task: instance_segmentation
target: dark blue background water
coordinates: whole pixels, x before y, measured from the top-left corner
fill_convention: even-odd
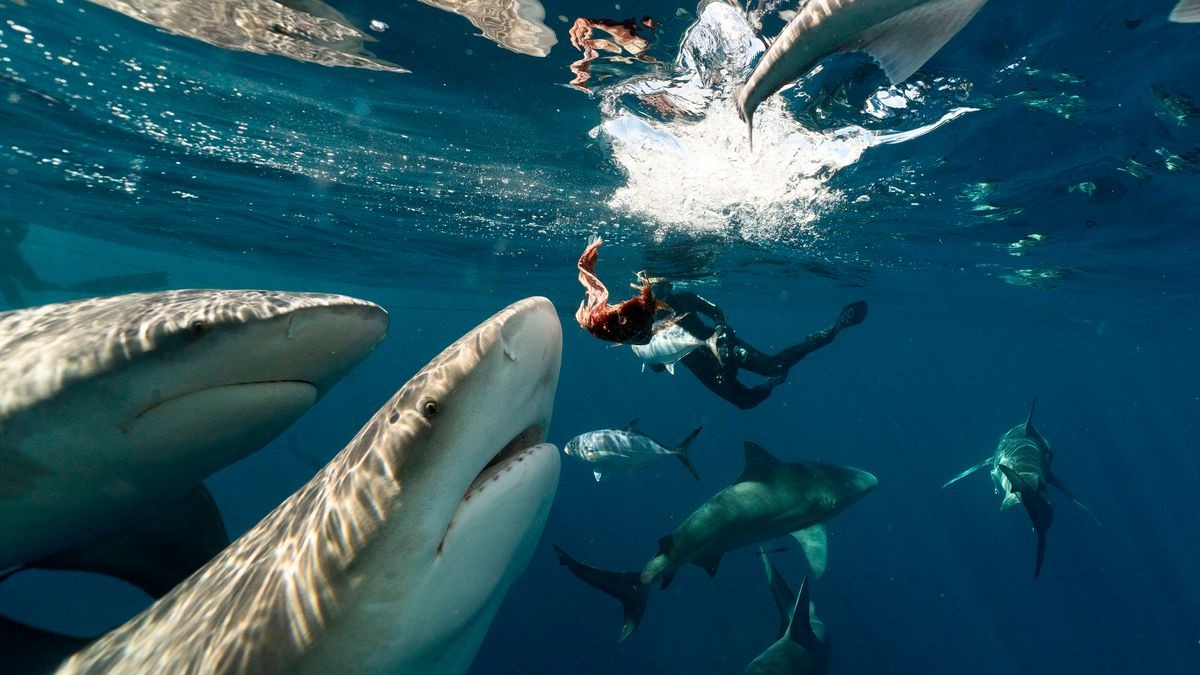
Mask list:
[[[817,610],[831,632],[837,673],[1192,673],[1200,667],[1200,499],[1197,233],[1200,115],[1186,100],[1200,100],[1200,27],[1165,23],[1171,3],[993,1],[917,77],[952,77],[972,84],[960,103],[981,109],[911,142],[871,149],[825,184],[845,196],[804,231],[746,238],[740,230],[688,232],[606,205],[625,180],[592,130],[601,120],[596,99],[562,85],[574,55],[558,16],[675,16],[670,2],[623,6],[547,0],[547,21],[561,41],[545,60],[511,54],[478,37],[464,19],[413,2],[338,5],[358,26],[375,17],[391,25],[372,50],[413,70],[409,76],[339,69],[226,51],[164,33],[85,2],[4,3],[0,41],[3,208],[34,225],[22,250],[41,276],[57,281],[162,268],[176,287],[267,287],[345,292],[378,301],[393,315],[389,339],[289,433],[209,481],[233,532],[247,528],[310,476],[406,378],[460,334],[515,298],[541,293],[556,302],[565,328],[564,360],[551,441],[641,417],[644,431],[671,445],[698,423],[706,427],[691,450],[701,482],[667,462],[636,478],[594,484],[588,469],[568,459],[542,546],[504,605],[475,664],[473,673],[735,673],[774,639],[776,617],[757,558],[748,550],[727,554],[715,579],[688,567],[666,592],[655,592],[640,631],[618,645],[619,607],[557,566],[550,542],[595,565],[633,569],[654,554],[656,540],[740,472],[742,441],[755,440],[786,460],[819,459],[861,467],[879,476],[879,489],[831,523],[829,571],[812,588]],[[573,263],[589,233],[606,235],[600,274],[615,288],[640,268],[692,278],[692,287],[724,305],[740,335],[771,351],[829,323],[849,300],[868,299],[869,319],[799,364],[767,403],[744,413],[715,398],[688,375],[644,374],[628,350],[608,348],[577,329],[571,315],[581,296]],[[1001,433],[1021,421],[1036,396],[1038,428],[1056,450],[1056,472],[1099,517],[1101,527],[1059,495],[1042,576],[1032,581],[1035,538],[1019,508],[1003,512],[982,474],[940,491],[943,481],[989,454]],[[52,628],[101,631],[146,603],[136,592],[78,576],[26,574],[0,586],[0,611]],[[809,124],[881,126],[852,102]],[[654,50],[668,61],[688,19],[668,19]],[[878,76],[841,61],[852,76],[849,98],[879,86]],[[805,572],[802,556],[794,549],[775,558],[794,586]],[[30,293],[29,304],[66,300],[66,294]],[[1040,245],[1010,248],[1033,233],[1045,236]],[[931,119],[890,120],[901,131]]]

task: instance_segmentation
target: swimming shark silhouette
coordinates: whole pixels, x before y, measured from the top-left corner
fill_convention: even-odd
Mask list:
[[[980,10],[987,0],[802,0],[795,15],[771,44],[745,83],[735,94],[735,102],[742,120],[747,123],[752,147],[754,112],[763,101],[813,68],[819,60],[835,52],[865,51],[878,62],[891,82],[897,83],[907,79],[955,35]]]
[[[387,314],[375,304],[340,295],[262,291],[181,290],[82,300],[0,313],[0,569],[21,565],[111,573],[160,596],[229,543],[218,513],[200,482],[207,476],[257,449],[294,422],[336,382],[371,351],[387,331]],[[162,554],[148,565],[150,551]],[[116,546],[105,535],[121,538]]]
[[[824,624],[816,616],[811,603],[807,577],[803,578],[799,594],[794,594],[760,546],[759,554],[762,558],[771,592],[781,618],[779,639],[758,656],[742,671],[742,675],[769,675],[777,673],[796,675],[822,675],[828,672],[830,664],[830,650]]]
[[[509,306],[455,342],[408,381],[316,476],[228,548],[152,606],[66,661],[59,673],[133,672],[144,673],[222,672],[456,674],[467,670],[506,592],[527,564],[548,516],[561,465],[556,447],[543,442],[550,421],[561,361],[561,327],[552,304],[544,298],[530,298]]]
[[[1091,513],[1051,471],[1054,455],[1047,442],[1034,427],[1032,420],[1036,401],[1031,404],[1027,420],[1007,431],[1001,438],[992,456],[962,472],[945,483],[944,488],[981,469],[990,467],[996,493],[1004,495],[1001,509],[1007,508],[1019,502],[1025,507],[1038,537],[1034,579],[1038,577],[1043,564],[1047,531],[1053,521],[1054,514],[1046,486],[1052,485],[1095,518]]]
[[[698,565],[714,577],[722,556],[727,552],[775,537],[791,534],[804,550],[815,577],[820,577],[826,567],[827,541],[824,523],[875,488],[878,481],[872,474],[857,469],[816,462],[782,463],[756,443],[745,442],[745,467],[736,482],[719,492],[694,511],[675,531],[659,539],[659,553],[648,561],[641,572],[608,571],[588,566],[572,558],[561,548],[555,546],[560,562],[585,582],[617,598],[623,604],[625,619],[620,639],[624,640],[636,628],[644,613],[650,584],[660,578],[663,589],[669,585],[680,567],[689,563]]]

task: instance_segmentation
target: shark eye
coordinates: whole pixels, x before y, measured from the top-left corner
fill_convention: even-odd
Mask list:
[[[440,407],[437,401],[428,397],[421,402],[420,407],[423,415],[427,418],[431,418],[437,415]]]
[[[208,334],[211,330],[207,322],[200,320],[196,320],[190,324],[188,329],[190,334],[193,338],[198,338]]]

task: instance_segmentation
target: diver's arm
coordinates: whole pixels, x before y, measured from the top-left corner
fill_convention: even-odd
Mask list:
[[[708,317],[717,324],[722,324],[726,322],[725,316],[720,307],[708,300],[690,291],[679,291],[671,294],[668,303],[678,315],[687,312],[701,314]]]

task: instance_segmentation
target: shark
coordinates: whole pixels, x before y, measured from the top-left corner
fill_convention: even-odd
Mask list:
[[[735,93],[735,103],[740,116],[747,123],[752,147],[754,112],[760,104],[788,84],[807,73],[823,58],[835,52],[865,52],[875,59],[893,84],[902,82],[913,74],[970,21],[988,0],[801,0],[794,16],[771,44],[746,81]]]
[[[227,673],[272,672],[305,673],[388,672],[453,675],[467,671],[505,594],[528,563],[548,517],[561,469],[558,449],[545,442],[561,365],[562,329],[552,303],[538,296],[512,304],[454,342],[412,377],[366,423],[354,438],[305,485],[198,571],[141,613],[69,658],[56,672]]]
[[[878,479],[866,471],[819,462],[782,462],[754,442],[745,442],[745,466],[738,479],[697,508],[674,532],[663,537],[658,542],[659,552],[646,563],[640,572],[603,570],[589,566],[573,558],[559,547],[555,547],[560,563],[586,583],[617,598],[622,604],[625,614],[620,640],[627,638],[636,628],[644,614],[650,586],[657,579],[665,589],[683,564],[696,564],[714,577],[724,553],[790,533],[803,548],[815,578],[824,574],[827,558],[827,538],[824,523],[856,502],[877,487]]]
[[[1001,508],[1008,508],[1019,502],[1023,505],[1029,516],[1038,538],[1034,575],[1035,580],[1040,574],[1044,559],[1047,532],[1055,517],[1046,485],[1053,485],[1095,519],[1094,515],[1051,471],[1054,454],[1049,445],[1033,425],[1035,401],[1031,405],[1026,421],[1010,429],[1002,435],[993,454],[979,463],[958,474],[943,485],[943,489],[981,469],[990,468],[995,492],[1004,495]]]
[[[760,547],[759,554],[763,561],[768,583],[781,618],[779,638],[758,656],[742,671],[742,675],[769,675],[775,673],[786,673],[796,675],[824,675],[829,672],[831,654],[824,623],[817,618],[811,602],[807,576],[803,579],[798,595],[793,593],[774,565]]]
[[[1200,0],[1180,0],[1169,16],[1170,21],[1182,23],[1191,23],[1200,22]]]
[[[159,597],[230,543],[217,509],[201,483],[205,477],[260,448],[294,422],[373,349],[387,333],[388,314],[374,303],[341,295],[273,291],[187,289],[88,299],[0,313],[0,569],[31,567],[90,570],[122,578]]]

